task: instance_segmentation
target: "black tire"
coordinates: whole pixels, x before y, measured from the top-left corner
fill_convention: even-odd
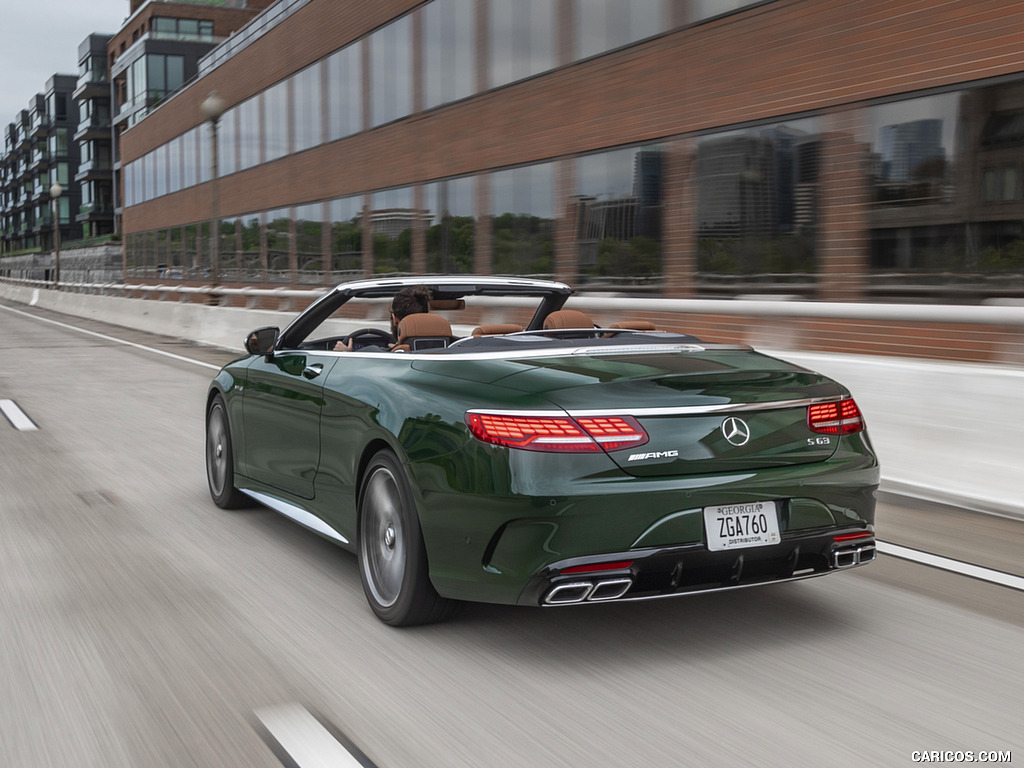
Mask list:
[[[248,506],[251,500],[234,486],[233,450],[230,427],[225,404],[222,395],[218,394],[214,397],[207,414],[206,427],[206,463],[208,482],[211,496],[219,508],[232,509]]]
[[[396,455],[391,450],[382,450],[373,457],[364,474],[360,493],[358,558],[361,582],[371,608],[380,620],[392,626],[406,626],[440,621],[453,613],[456,603],[438,596],[429,579],[427,559],[418,517],[406,476]]]

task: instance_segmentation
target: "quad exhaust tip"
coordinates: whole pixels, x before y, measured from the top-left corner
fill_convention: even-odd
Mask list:
[[[834,550],[832,558],[834,568],[847,568],[863,564],[874,560],[876,555],[876,547],[874,543],[866,543],[853,547],[848,547]]]
[[[598,602],[614,600],[622,597],[632,585],[633,579],[628,577],[590,581],[567,582],[557,585],[550,590],[544,600],[546,605],[558,605],[577,604],[585,602]]]

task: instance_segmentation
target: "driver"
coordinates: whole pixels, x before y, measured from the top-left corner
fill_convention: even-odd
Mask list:
[[[386,345],[388,349],[392,348],[396,342],[398,334],[398,324],[405,317],[412,314],[429,312],[430,290],[425,286],[416,286],[401,289],[394,297],[391,304],[390,313],[392,341]],[[351,337],[345,341],[340,341],[335,344],[334,351],[352,351],[352,341]]]

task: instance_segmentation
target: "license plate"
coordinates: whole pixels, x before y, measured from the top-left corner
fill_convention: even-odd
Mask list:
[[[710,551],[719,551],[772,545],[780,542],[780,537],[776,504],[772,501],[759,501],[749,503],[704,507],[704,512],[707,546]]]

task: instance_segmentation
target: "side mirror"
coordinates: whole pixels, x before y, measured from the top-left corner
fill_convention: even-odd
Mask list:
[[[264,327],[255,330],[248,334],[244,344],[245,350],[250,354],[254,355],[267,356],[272,352],[279,336],[279,327]]]

